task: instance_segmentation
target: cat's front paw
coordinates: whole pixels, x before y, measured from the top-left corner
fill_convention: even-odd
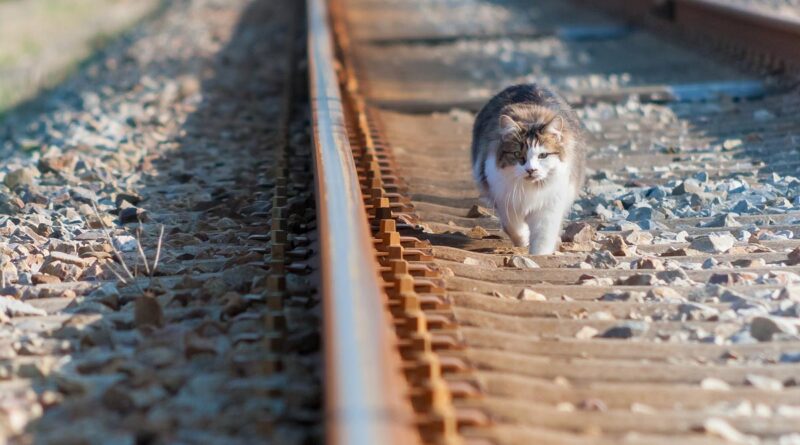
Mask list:
[[[519,224],[515,225],[506,222],[502,224],[503,229],[509,237],[515,247],[528,247],[530,244],[530,233],[527,225],[523,224]]]
[[[556,249],[556,245],[531,244],[529,247],[529,254],[534,255],[549,255],[554,253]]]
[[[529,243],[526,239],[514,240],[512,237],[512,242],[515,247],[525,248],[529,248]]]

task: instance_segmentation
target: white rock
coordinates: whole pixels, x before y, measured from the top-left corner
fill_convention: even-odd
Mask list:
[[[27,303],[15,299],[10,297],[0,296],[0,311],[1,311],[10,317],[21,316],[28,316],[37,315],[42,316],[47,314],[43,309],[36,308]]]
[[[690,247],[697,250],[710,253],[723,253],[728,251],[734,246],[736,239],[729,233],[722,233],[718,234],[713,234],[698,236],[692,240]]]
[[[525,288],[520,291],[517,296],[517,299],[521,300],[530,301],[547,301],[546,296],[542,294],[531,289]]]
[[[123,252],[132,252],[137,250],[137,241],[133,236],[125,235],[113,237],[113,242],[115,247],[119,250]]]
[[[701,380],[701,388],[707,390],[722,391],[726,391],[730,390],[730,385],[726,382],[716,378],[709,377]]]

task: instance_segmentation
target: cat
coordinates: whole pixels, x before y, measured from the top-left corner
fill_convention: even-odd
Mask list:
[[[535,84],[523,84],[508,87],[492,98],[481,110],[476,117],[473,129],[472,152],[473,175],[483,196],[489,199],[496,211],[503,228],[515,246],[528,248],[530,254],[542,255],[553,253],[558,246],[561,224],[583,184],[585,169],[585,138],[580,120],[566,101],[548,89]]]

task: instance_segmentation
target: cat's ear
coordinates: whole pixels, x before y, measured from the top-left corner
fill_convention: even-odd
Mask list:
[[[501,115],[499,118],[499,123],[500,133],[504,136],[520,133],[521,128],[514,119],[507,115]]]
[[[550,134],[556,137],[560,141],[562,137],[564,125],[564,119],[560,116],[556,116],[545,126],[544,131],[545,133]]]

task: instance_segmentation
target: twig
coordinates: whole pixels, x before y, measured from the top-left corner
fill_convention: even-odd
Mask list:
[[[158,240],[156,253],[154,261],[152,268],[151,277],[155,274],[159,262],[162,246],[162,242],[164,231],[164,227],[163,223],[160,227],[160,232]]]
[[[147,259],[140,242],[141,234],[141,226],[137,230],[136,244],[138,252],[141,257],[144,264],[145,271],[148,276],[151,276],[150,269],[148,265]],[[138,260],[137,263],[138,266]]]
[[[92,200],[92,205],[94,212],[98,219],[103,229],[107,239],[113,251],[118,258],[123,269],[131,280],[135,280],[135,276],[131,272],[127,266],[123,257],[114,244],[113,238],[111,237],[110,232],[108,228],[100,216],[99,211],[97,208],[96,203]]]
[[[109,230],[100,216],[99,211],[94,201],[92,201],[92,207],[103,229],[112,250],[119,260],[121,266],[128,276],[133,284],[134,284],[143,295],[145,292],[136,280],[135,276],[131,272],[128,267],[123,256],[115,246]],[[109,268],[115,275],[123,281],[123,284],[128,284],[116,271],[111,268]]]
[[[112,262],[109,262],[105,264],[111,272],[124,284],[128,284],[128,281],[123,277],[111,266]]]

